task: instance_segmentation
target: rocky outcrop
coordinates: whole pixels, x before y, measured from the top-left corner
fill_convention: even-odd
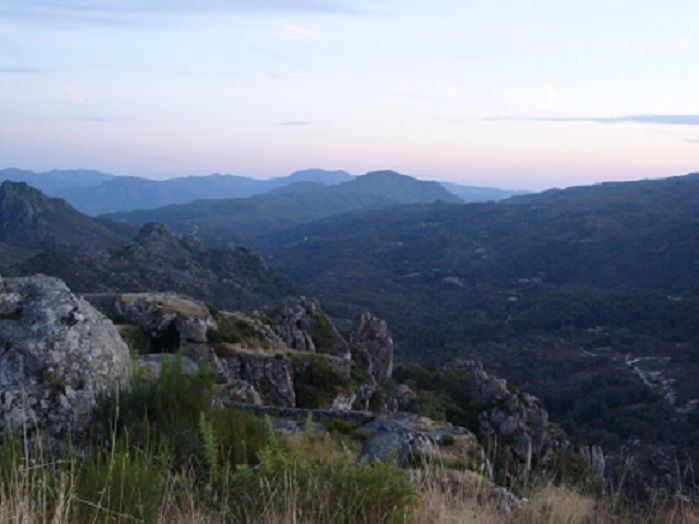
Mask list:
[[[135,294],[120,294],[115,297],[115,310],[119,318],[123,319],[127,323],[137,325],[151,336],[155,341],[160,340],[164,343],[168,337],[175,337],[180,344],[185,343],[205,344],[208,340],[207,334],[210,329],[215,329],[217,325],[209,310],[202,302],[176,294],[168,293],[139,293]]]
[[[77,297],[59,279],[37,276],[0,280],[0,428],[25,428],[30,431],[35,429],[49,437],[56,437],[68,431],[82,429],[99,395],[116,386],[129,375],[130,365],[129,351],[111,321],[96,310],[87,302]]]
[[[378,418],[361,427],[366,439],[360,456],[371,463],[388,460],[395,461],[399,467],[409,467],[411,459],[423,456],[436,456],[438,451],[437,443],[448,434],[452,439],[459,438],[468,442],[468,447],[477,447],[477,438],[465,428],[455,427],[448,423],[440,424],[413,414],[398,412],[387,416]]]
[[[76,292],[91,293],[174,292],[202,300],[221,308],[255,307],[288,295],[292,287],[282,276],[269,269],[261,257],[245,248],[237,246],[211,247],[204,245],[194,236],[178,237],[161,224],[146,224],[133,241],[127,240],[107,251],[82,252],[59,250],[41,253],[6,271],[14,275],[23,275],[37,273],[49,274],[61,278]]]
[[[232,345],[225,344],[219,347],[217,351],[218,355],[212,357],[221,382],[225,384],[235,384],[242,381],[251,386],[265,404],[292,407],[296,405],[296,398],[294,386],[294,374],[292,362],[283,355],[273,354],[251,350],[243,350]],[[246,396],[253,392],[245,392]]]
[[[272,316],[274,329],[290,348],[299,351],[328,354],[348,359],[350,358],[350,350],[349,345],[333,323],[322,310],[318,301],[304,297],[282,301],[279,306],[267,313]]]
[[[361,317],[358,328],[351,338],[351,349],[353,361],[361,368],[365,370],[374,381],[379,382],[391,377],[393,369],[393,341],[386,322],[366,311]]]
[[[579,451],[585,462],[590,467],[591,481],[600,489],[604,490],[606,465],[606,458],[603,449],[597,445],[590,446],[582,446]]]
[[[478,417],[479,432],[487,442],[516,457],[527,470],[531,468],[534,460],[541,465],[551,459],[555,450],[567,444],[564,440],[550,431],[548,413],[539,399],[526,393],[519,393],[508,387],[507,381],[492,375],[484,371],[481,362],[467,361],[454,364],[468,369],[468,379],[464,386],[468,388],[469,397],[474,404],[484,407]]]

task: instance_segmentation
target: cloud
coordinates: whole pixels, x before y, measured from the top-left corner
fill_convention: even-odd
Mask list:
[[[553,86],[551,85],[547,85],[545,89],[545,94],[546,92],[547,97],[557,100],[561,98],[561,96],[557,89]]]
[[[107,117],[91,116],[74,116],[70,117],[66,117],[64,120],[72,122],[98,123],[104,123],[117,121],[115,119]]]
[[[315,30],[295,25],[286,24],[282,24],[277,27],[281,33],[289,36],[298,37],[307,40],[316,40],[324,38],[324,34]]]
[[[489,121],[518,121],[541,122],[602,123],[606,124],[627,123],[661,125],[688,126],[699,126],[699,114],[638,114],[634,115],[603,117],[552,117],[536,116],[514,117],[497,117],[485,119]]]
[[[446,94],[451,95],[457,95],[461,93],[455,88],[447,84],[443,84],[441,85],[440,86],[440,91]]]
[[[0,7],[0,17],[24,20],[32,23],[41,22],[77,23],[88,25],[120,25],[142,21],[144,15],[190,14],[213,13],[253,12],[319,13],[334,14],[364,14],[370,12],[350,4],[349,0],[148,0],[102,0],[98,2],[91,0],[67,0],[60,2],[53,0],[23,0],[10,7],[6,6]]]
[[[691,44],[693,40],[693,34],[686,34],[679,38],[678,41],[681,45],[686,46],[687,46]]]
[[[289,120],[291,121],[286,121],[278,123],[277,125],[281,126],[296,127],[308,126],[313,125],[313,122],[309,121],[301,120]]]
[[[81,95],[73,88],[68,84],[64,82],[61,82],[61,85],[66,93],[74,100],[81,104],[85,102],[85,98]]]
[[[4,67],[0,66],[0,74],[35,74],[40,72],[35,69],[27,67],[22,66],[12,67]]]

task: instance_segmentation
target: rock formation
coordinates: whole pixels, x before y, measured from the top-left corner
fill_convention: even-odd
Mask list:
[[[333,323],[322,310],[317,300],[304,297],[293,299],[286,299],[268,313],[274,321],[273,328],[292,350],[329,354],[347,359],[351,358],[349,345]]]
[[[352,359],[378,383],[392,375],[393,367],[393,341],[386,322],[376,317],[369,312],[365,312],[361,317],[359,326],[351,339]]]
[[[129,351],[113,324],[87,302],[75,296],[60,280],[39,275],[25,278],[0,279],[0,428],[14,428],[39,431],[45,436],[56,437],[70,430],[82,429],[99,395],[114,387],[129,375],[130,365]]]
[[[80,252],[62,249],[41,253],[7,270],[6,274],[19,275],[42,273],[62,278],[75,292],[97,293],[174,292],[198,298],[219,307],[255,307],[287,295],[293,288],[284,278],[267,267],[263,259],[245,248],[236,246],[210,247],[203,244],[194,236],[179,238],[161,224],[146,224],[133,241],[127,241],[107,251]]]
[[[526,469],[530,469],[534,460],[540,463],[548,461],[555,450],[564,445],[564,441],[550,430],[548,413],[539,399],[526,393],[519,393],[508,387],[507,381],[492,375],[484,371],[481,362],[467,361],[454,364],[467,368],[469,378],[464,386],[468,388],[469,396],[472,402],[483,407],[478,417],[479,432],[488,442],[515,457],[524,465]]]

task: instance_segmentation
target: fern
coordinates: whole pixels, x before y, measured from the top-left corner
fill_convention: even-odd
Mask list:
[[[204,457],[210,473],[210,483],[213,484],[219,478],[220,468],[218,441],[214,428],[206,418],[202,411],[199,418],[199,429],[201,437]]]

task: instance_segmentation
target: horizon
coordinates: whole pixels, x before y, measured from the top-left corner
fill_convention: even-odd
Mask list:
[[[692,22],[699,19],[699,4],[683,1],[662,4],[621,1],[612,6],[597,0],[575,7],[546,0],[529,7],[510,1],[494,5],[452,0],[438,6],[388,1],[377,7],[370,2],[258,0],[149,2],[72,0],[62,7],[48,0],[10,0],[0,11],[0,86],[5,104],[0,113],[5,123],[0,132],[0,155],[7,163],[38,172],[87,164],[105,172],[156,179],[226,173],[262,179],[284,176],[305,165],[338,165],[352,173],[366,173],[381,165],[418,178],[478,186],[539,190],[546,188],[675,176],[699,170],[699,73],[694,65],[699,57],[699,36]]]
[[[502,190],[516,192],[525,192],[536,193],[551,190],[558,190],[612,183],[636,182],[660,180],[699,174],[699,171],[692,171],[685,173],[662,176],[620,180],[616,179],[608,179],[585,183],[575,183],[563,186],[519,187],[472,184],[467,181],[455,181],[419,176],[414,174],[402,172],[389,168],[372,169],[363,173],[354,173],[341,168],[328,169],[320,167],[314,167],[295,169],[288,173],[267,177],[258,177],[241,173],[223,172],[192,174],[185,174],[177,176],[164,176],[160,177],[134,174],[113,173],[100,169],[81,167],[55,168],[41,171],[12,166],[0,167],[0,173],[6,170],[28,171],[41,175],[48,175],[52,172],[75,172],[82,171],[95,172],[116,177],[131,177],[160,182],[183,178],[193,178],[215,176],[226,176],[247,178],[257,180],[270,180],[287,177],[303,171],[317,170],[330,172],[335,171],[343,171],[354,178],[380,172],[387,171],[406,176],[422,181],[461,185],[459,186]],[[11,179],[1,181],[11,181]]]

